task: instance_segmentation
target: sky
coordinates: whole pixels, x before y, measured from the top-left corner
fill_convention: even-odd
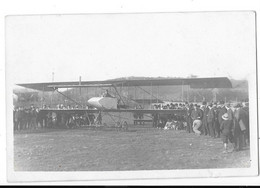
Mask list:
[[[103,80],[131,76],[164,77],[187,77],[194,74],[200,77],[216,77],[225,76],[235,79],[244,79],[251,74],[255,74],[256,68],[255,23],[255,12],[243,12],[204,12],[182,13],[150,13],[128,14],[97,14],[49,15],[7,16],[5,21],[6,27],[6,59],[7,79],[12,83],[29,83],[59,81],[78,81],[80,75],[83,81]],[[54,79],[51,73],[54,72]]]

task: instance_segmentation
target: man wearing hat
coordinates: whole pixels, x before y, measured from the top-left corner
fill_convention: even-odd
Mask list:
[[[190,127],[192,126],[190,126],[191,122],[191,116],[190,118],[191,113],[191,109],[190,106],[188,102],[185,102],[185,108],[184,108],[186,112],[185,116],[185,120],[187,124],[186,131],[190,133],[191,131]]]
[[[215,136],[215,126],[214,128],[215,114],[214,110],[216,107],[216,105],[210,104],[208,106],[209,109],[207,115],[207,121],[208,131],[208,135],[214,138]]]
[[[248,100],[245,100],[242,104],[243,107],[241,108],[246,112],[245,115],[245,126],[246,124],[245,139],[246,143],[249,147],[250,142],[250,138],[249,131],[250,133],[249,129],[250,131],[249,122],[249,104]]]
[[[220,135],[220,126],[223,120],[222,116],[227,112],[227,110],[224,104],[224,101],[220,101],[219,106],[217,110],[218,117],[218,121],[216,121],[215,128],[217,133],[216,137],[218,137],[219,139]]]
[[[226,107],[228,115],[229,120],[232,121],[233,121],[234,117],[233,112],[231,108],[231,104],[229,103],[227,103],[225,107]]]
[[[191,117],[193,121],[193,130],[196,134],[200,135],[202,133],[199,130],[200,126],[201,128],[202,122],[203,113],[202,111],[196,103],[194,106],[194,109],[192,110]]]
[[[202,134],[205,135],[209,135],[209,131],[207,121],[207,117],[209,110],[208,106],[207,105],[206,101],[203,101],[201,108],[202,112],[203,110],[202,126]]]
[[[223,120],[220,126],[220,130],[222,131],[222,136],[224,147],[224,153],[226,153],[228,148],[228,140],[232,143],[233,143],[232,128],[232,124],[230,122],[228,113],[226,113],[222,115],[222,118]]]
[[[245,145],[245,135],[247,128],[247,113],[242,108],[242,104],[239,103],[235,105],[234,118],[234,132],[235,150],[237,151],[242,150]]]

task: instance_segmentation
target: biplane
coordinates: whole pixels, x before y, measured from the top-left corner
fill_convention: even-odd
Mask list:
[[[127,122],[124,117],[121,116],[121,114],[126,113],[138,114],[137,119],[143,115],[151,116],[151,121],[155,124],[158,119],[158,116],[165,115],[183,115],[187,112],[182,109],[155,109],[133,108],[127,105],[125,101],[118,90],[119,87],[137,87],[142,89],[142,87],[147,86],[153,88],[153,87],[168,86],[182,86],[182,94],[183,92],[183,86],[187,85],[191,88],[195,89],[208,88],[232,88],[232,85],[230,81],[227,77],[213,77],[211,78],[170,78],[156,79],[122,80],[115,80],[93,81],[81,81],[81,79],[77,82],[58,82],[36,83],[30,83],[16,84],[19,86],[45,92],[48,91],[55,91],[64,96],[68,99],[78,104],[79,108],[75,109],[57,109],[53,108],[47,109],[41,109],[39,113],[45,114],[49,113],[66,114],[85,114],[89,122],[93,124],[102,124],[102,114],[105,114],[109,116],[117,126],[123,127]],[[116,96],[109,94],[107,89],[103,96],[99,97],[94,97],[90,98],[87,102],[89,108],[83,108],[83,106],[76,101],[60,92],[59,89],[78,88],[90,88],[88,87],[109,88],[113,88],[115,92]],[[149,92],[143,89],[147,93],[151,95],[151,99],[155,98],[157,102],[162,100],[155,96],[152,92],[153,90]],[[91,120],[90,115],[98,114],[95,120]],[[112,115],[111,114],[118,113],[118,116]],[[157,97],[158,95],[158,88],[157,90]],[[155,117],[157,117],[155,121]]]

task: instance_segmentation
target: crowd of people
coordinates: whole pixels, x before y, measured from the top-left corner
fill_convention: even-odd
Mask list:
[[[170,102],[172,103],[165,104],[161,103],[163,104],[154,104],[153,107],[155,109],[165,110],[168,109],[185,109],[185,104],[183,103],[176,103]]]
[[[94,124],[96,120],[98,122],[100,121],[100,117],[98,114],[97,117],[93,114],[87,114],[82,112],[68,113],[57,113],[49,111],[45,112],[42,111],[40,112],[41,109],[32,105],[32,106],[26,108],[24,107],[20,107],[14,108],[13,113],[13,119],[14,131],[33,129],[44,128],[53,128],[57,127],[64,128],[68,128],[79,127],[83,125],[87,125]],[[55,109],[61,110],[78,109],[80,108],[77,106],[74,107],[66,106],[59,104]],[[51,109],[45,105],[44,105],[42,109]]]
[[[204,102],[200,105],[186,102],[185,105],[186,114],[183,120],[183,118],[178,121],[175,119],[170,118],[166,123],[165,121],[162,127],[165,129],[172,127],[170,126],[176,127],[176,122],[179,122],[186,131],[190,133],[195,133],[196,135],[200,135],[209,136],[213,138],[222,138],[224,147],[224,152],[228,152],[228,143],[231,143],[233,147],[231,150],[237,151],[241,150],[245,147],[248,147],[250,142],[249,129],[249,102],[243,102],[234,104],[228,103],[224,103],[224,101],[220,101],[218,102],[210,103]]]
[[[38,114],[40,109],[33,106],[32,106],[28,108],[22,107],[20,107],[14,108],[13,113],[13,118],[14,130],[19,130],[30,129],[35,128],[36,124],[39,122],[39,118]]]
[[[155,106],[156,109],[178,109],[185,110],[187,114],[181,115],[162,116],[164,115],[153,114],[153,126],[159,128],[166,129],[173,129],[177,130],[184,129],[189,133],[194,133],[197,135],[209,136],[213,138],[223,138],[224,150],[226,153],[228,149],[228,143],[232,144],[234,150],[240,150],[248,146],[250,142],[249,131],[249,102],[244,102],[233,104],[229,103],[225,103],[222,101],[209,103],[203,101],[201,105],[193,103],[173,103]],[[18,107],[13,110],[13,116],[14,130],[34,129],[39,128],[60,126],[64,126],[69,128],[73,126],[89,125],[98,122],[102,122],[100,115],[99,114],[96,118],[94,114],[77,114],[79,113],[69,114],[64,113],[58,114],[53,112],[43,113],[39,113],[40,109],[31,105],[29,108]],[[56,109],[79,109],[79,106],[70,107],[59,104]],[[138,114],[134,114],[134,118],[140,119],[144,118],[142,113],[139,118]],[[46,105],[42,109],[49,109]]]

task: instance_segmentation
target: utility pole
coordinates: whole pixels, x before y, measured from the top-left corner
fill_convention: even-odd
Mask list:
[[[51,96],[51,103],[50,107],[52,107],[53,99],[53,95],[54,91],[53,89]],[[52,72],[52,82],[54,82],[54,72]]]
[[[183,80],[182,82],[182,99],[181,99],[183,103]]]
[[[54,82],[54,72],[52,72],[52,82]]]
[[[153,92],[153,89],[152,91],[153,87],[152,82],[151,83],[151,89],[150,102],[150,107],[151,109],[152,100],[153,94],[152,96]]]
[[[81,86],[81,76],[79,76],[79,86]],[[80,95],[81,98],[81,87],[79,87]]]
[[[159,91],[159,86],[157,84],[157,97],[156,101],[157,99],[157,105],[158,103]]]

